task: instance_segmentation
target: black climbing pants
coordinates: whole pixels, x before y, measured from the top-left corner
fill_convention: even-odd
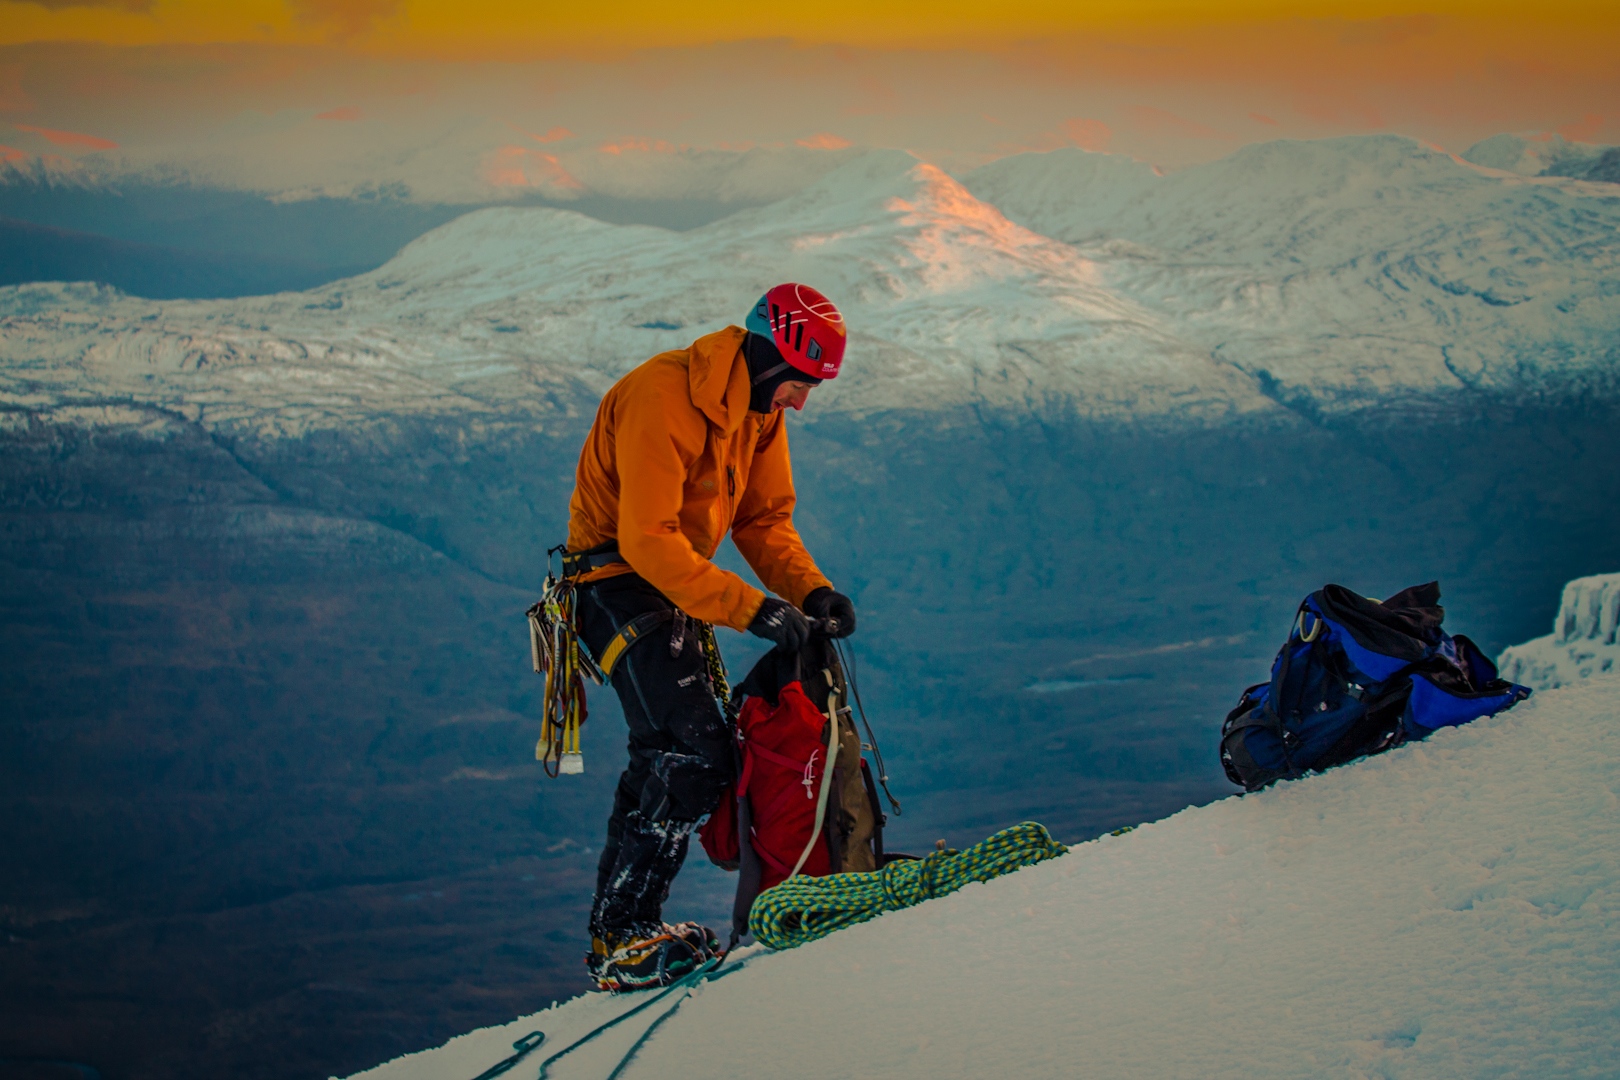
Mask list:
[[[736,772],[736,749],[728,724],[713,695],[700,641],[691,620],[677,617],[639,639],[619,658],[611,678],[628,726],[629,762],[618,783],[601,856],[590,924],[594,936],[656,933],[671,885],[684,860],[694,823],[713,810]],[[620,628],[643,613],[675,610],[670,601],[638,574],[625,574],[580,587],[577,614],[579,634],[595,656],[599,656]]]

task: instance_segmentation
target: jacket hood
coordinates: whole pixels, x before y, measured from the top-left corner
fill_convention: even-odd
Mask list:
[[[729,435],[740,428],[748,412],[752,388],[746,361],[741,350],[746,331],[735,325],[697,339],[687,350],[690,395],[693,404],[717,427]]]

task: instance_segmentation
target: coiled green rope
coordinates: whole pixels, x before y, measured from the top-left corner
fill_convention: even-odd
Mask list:
[[[1069,848],[1053,839],[1043,824],[1026,822],[1001,831],[965,851],[939,850],[922,859],[892,861],[880,871],[792,878],[758,895],[750,910],[749,925],[757,940],[775,950],[794,948],[882,914],[954,892],[972,880],[982,882],[1065,853]]]

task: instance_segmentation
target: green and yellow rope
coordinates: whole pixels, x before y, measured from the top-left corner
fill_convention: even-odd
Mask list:
[[[886,913],[949,894],[971,881],[983,882],[1066,853],[1068,847],[1054,840],[1044,826],[1034,822],[1026,822],[997,833],[965,851],[943,849],[919,860],[895,860],[877,872],[847,873],[818,877],[796,876],[758,895],[751,908],[749,926],[758,941],[776,950],[793,948]]]

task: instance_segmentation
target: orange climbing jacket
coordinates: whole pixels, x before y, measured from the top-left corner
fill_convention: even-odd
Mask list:
[[[623,561],[583,572],[581,582],[635,571],[684,612],[698,619],[744,631],[759,610],[765,594],[711,561],[728,530],[740,552],[768,588],[797,606],[815,588],[831,585],[810,557],[790,519],[795,503],[784,413],[750,413],[751,378],[741,348],[745,331],[735,326],[702,337],[687,348],[656,355],[621,378],[605,395],[581,453],[570,508],[568,550],[582,553],[614,542]]]

